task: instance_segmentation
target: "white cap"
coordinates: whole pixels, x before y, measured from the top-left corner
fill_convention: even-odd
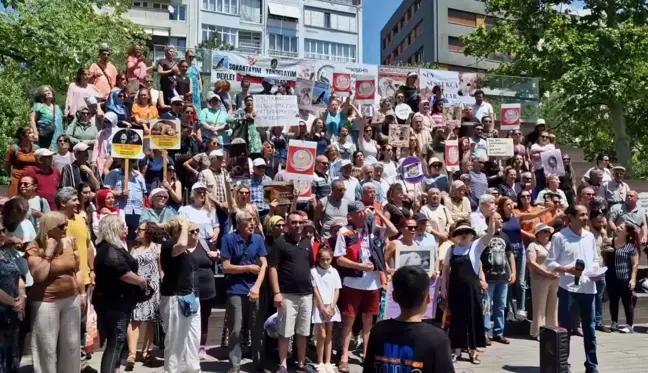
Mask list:
[[[87,106],[93,105],[98,103],[96,97],[91,95],[84,97],[84,101]]]
[[[197,183],[194,183],[191,189],[193,191],[197,190],[198,189],[207,189],[207,186],[204,184],[200,182],[195,182]]]
[[[73,147],[73,152],[83,152],[88,150],[89,149],[89,145],[83,142],[80,142]]]
[[[209,153],[209,158],[222,157],[224,156],[224,151],[221,149],[217,149],[212,151]]]
[[[41,148],[37,150],[34,153],[36,157],[46,157],[53,156],[55,153],[52,151],[46,148]]]
[[[108,120],[111,124],[111,127],[116,127],[118,123],[118,119],[117,114],[111,111],[104,113],[104,121]]]
[[[346,166],[352,165],[352,162],[350,160],[346,159],[344,160],[342,160],[340,164],[340,168],[342,168]]]
[[[220,102],[220,96],[219,96],[214,92],[213,91],[209,91],[206,96],[207,102],[211,101],[213,99],[218,99]]]
[[[253,167],[257,167],[264,166],[262,167],[268,166],[263,158],[258,158],[253,161]]]
[[[536,122],[536,126],[541,125],[546,125],[546,124],[545,120],[540,118],[540,120],[539,118]]]
[[[173,96],[175,97],[171,98],[170,103],[172,104],[176,102],[184,102],[184,101],[181,97],[177,96]]]
[[[168,192],[163,188],[155,188],[150,192],[149,196],[152,198],[156,195],[161,193],[165,193],[168,194]]]

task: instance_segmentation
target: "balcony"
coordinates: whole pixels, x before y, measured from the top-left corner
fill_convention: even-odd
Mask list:
[[[328,2],[336,4],[344,5],[349,6],[358,6],[362,5],[361,2],[361,0],[318,0],[324,2]]]
[[[279,57],[288,57],[295,58],[299,57],[299,53],[297,52],[287,51],[272,49],[268,49],[268,55]]]
[[[239,30],[238,35],[238,46],[237,50],[242,53],[251,54],[261,54],[262,52],[261,33],[252,32]]]

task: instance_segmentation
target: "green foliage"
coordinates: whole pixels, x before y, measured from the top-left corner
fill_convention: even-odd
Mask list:
[[[204,40],[197,45],[196,49],[203,49],[211,51],[212,50],[220,50],[227,51],[234,50],[234,47],[228,44],[224,44],[222,41],[219,33],[212,33],[210,37]]]
[[[631,154],[648,146],[648,136],[642,129],[648,106],[643,98],[648,74],[648,11],[643,0],[584,0],[584,7],[592,13],[580,17],[562,10],[561,6],[568,5],[573,1],[537,0],[486,0],[487,13],[500,16],[490,28],[482,27],[463,38],[466,54],[484,57],[494,52],[505,53],[516,57],[497,68],[495,74],[539,77],[541,97],[549,95],[542,110],[548,117],[550,126],[558,126],[562,141],[583,147],[588,155],[606,152],[630,170],[640,158]]]
[[[429,62],[413,63],[401,61],[398,61],[393,64],[393,66],[404,67],[418,68],[425,69],[437,69],[438,67],[437,63]]]
[[[29,101],[25,99],[26,93],[24,83],[26,79],[24,69],[20,68],[17,63],[12,62],[4,66],[0,73],[0,106],[0,154],[3,156],[10,145],[14,142],[13,138],[17,129],[28,125],[29,105]]]

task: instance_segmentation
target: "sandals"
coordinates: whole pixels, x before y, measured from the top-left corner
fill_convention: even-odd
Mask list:
[[[476,353],[469,355],[469,360],[471,364],[476,365],[480,365],[481,363],[480,359],[479,358],[477,353]]]
[[[349,367],[348,362],[340,362],[338,369],[339,373],[350,373],[350,371]]]

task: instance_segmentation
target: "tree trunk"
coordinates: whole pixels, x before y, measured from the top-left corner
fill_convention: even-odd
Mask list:
[[[611,122],[615,137],[616,164],[617,162],[627,169],[627,177],[632,177],[631,158],[631,143],[630,138],[627,133],[626,123],[623,105],[616,100],[612,100],[609,104]]]

